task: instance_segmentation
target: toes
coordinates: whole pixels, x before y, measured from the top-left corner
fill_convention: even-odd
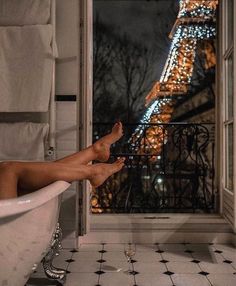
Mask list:
[[[117,127],[122,128],[122,123],[123,122],[119,121],[115,123],[114,126]]]
[[[120,164],[120,163],[124,163],[124,162],[126,158],[125,157],[121,157],[121,159],[119,156],[116,162]]]

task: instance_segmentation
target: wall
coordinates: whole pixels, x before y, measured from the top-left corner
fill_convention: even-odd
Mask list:
[[[56,0],[56,38],[58,49],[59,57],[56,62],[56,95],[62,96],[66,99],[66,95],[77,95],[78,67],[78,60],[77,56],[78,52],[78,12],[79,0]],[[76,109],[76,101],[57,101],[56,106],[56,126],[57,130],[56,135],[56,150],[57,158],[61,158],[76,151],[76,124],[77,120]],[[63,232],[63,236],[64,238],[62,243],[63,247],[75,247],[75,216],[76,188],[75,182],[63,195],[60,217],[60,222]]]

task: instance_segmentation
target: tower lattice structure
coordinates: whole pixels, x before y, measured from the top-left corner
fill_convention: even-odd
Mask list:
[[[149,93],[146,97],[147,110],[138,126],[129,141],[133,149],[140,154],[152,154],[156,156],[161,152],[162,146],[167,137],[167,132],[161,125],[161,124],[170,122],[173,111],[173,95],[183,96],[187,94],[191,81],[193,73],[195,57],[198,44],[205,42],[206,43],[210,40],[215,38],[216,34],[216,27],[215,23],[216,11],[218,0],[179,0],[179,13],[169,36],[172,40],[170,50],[159,81],[156,82]],[[208,61],[206,68],[214,66],[215,62]],[[158,123],[160,125],[151,125],[146,129],[145,124],[154,124]],[[145,136],[142,135],[145,129]]]

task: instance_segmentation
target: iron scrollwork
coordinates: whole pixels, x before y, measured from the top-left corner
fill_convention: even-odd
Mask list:
[[[66,279],[66,270],[59,268],[53,266],[53,259],[57,256],[58,256],[60,251],[62,248],[61,243],[62,235],[62,231],[58,223],[57,222],[57,226],[52,239],[50,248],[46,255],[45,256],[42,261],[42,263],[46,276],[50,279],[57,280],[60,284],[64,284]]]
[[[143,131],[141,135],[137,137],[135,144],[129,144],[129,139],[133,133],[137,126],[134,124],[125,125],[125,136],[111,147],[111,160],[119,156],[126,157],[126,164],[122,171],[115,174],[104,183],[98,190],[93,192],[91,200],[92,210],[95,213],[130,213],[163,212],[196,212],[201,213],[214,212],[215,204],[214,163],[214,123],[168,123],[164,124],[144,124],[140,127]],[[100,124],[94,125],[94,141],[104,135],[104,130],[109,130],[110,126]],[[153,142],[149,140],[148,134],[148,130],[158,130],[158,140]],[[154,145],[159,142],[159,149]]]

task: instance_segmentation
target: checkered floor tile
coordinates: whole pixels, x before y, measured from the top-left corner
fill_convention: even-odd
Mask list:
[[[136,244],[136,252],[129,265],[124,254],[124,244],[84,244],[78,249],[63,249],[60,256],[55,259],[54,265],[67,270],[67,277],[65,286],[118,286],[122,285],[127,286],[185,286],[189,285],[193,286],[197,285],[206,286],[236,286],[236,250],[233,246],[222,244],[194,244],[190,243],[170,244],[157,243],[155,244]],[[40,283],[34,285],[46,285],[39,282],[46,278],[40,265],[37,270],[32,274],[32,278]],[[130,274],[126,273],[130,267]],[[49,281],[47,285],[54,285]]]

